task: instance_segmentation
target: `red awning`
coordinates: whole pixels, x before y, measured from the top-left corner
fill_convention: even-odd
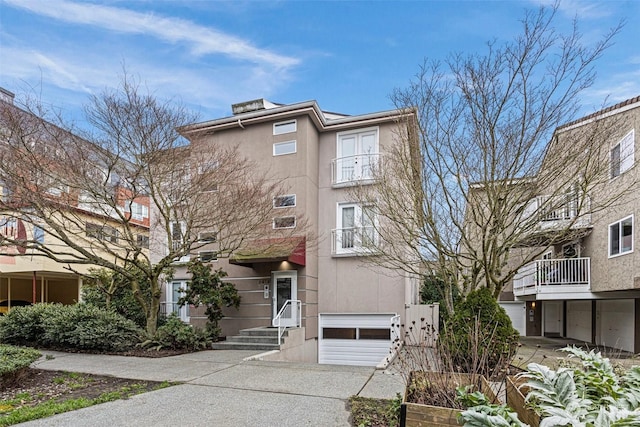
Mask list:
[[[286,261],[302,266],[306,266],[306,239],[303,237],[290,237],[292,238],[268,239],[252,241],[247,247],[234,252],[230,258],[229,262],[233,264],[242,265],[249,265],[259,263],[279,262]]]

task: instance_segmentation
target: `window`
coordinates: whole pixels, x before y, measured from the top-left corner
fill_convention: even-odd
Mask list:
[[[292,141],[282,142],[273,144],[273,156],[277,156],[296,153],[296,141],[294,140]]]
[[[200,250],[199,255],[200,260],[204,263],[215,261],[217,261],[217,252],[213,251],[201,251]]]
[[[179,301],[182,296],[184,296],[184,292],[188,287],[188,283],[185,281],[173,281],[167,283],[166,300],[164,304],[164,314],[168,315],[174,313],[176,313],[183,322],[189,322],[189,304],[186,304],[180,307]]]
[[[635,141],[634,134],[634,130],[631,130],[628,134],[623,137],[621,141],[612,148],[610,153],[611,161],[611,177],[614,178],[627,171],[633,166],[634,162]]]
[[[273,229],[295,228],[296,224],[296,217],[294,216],[288,216],[284,217],[278,217],[274,218],[273,223]]]
[[[213,231],[206,231],[204,232],[200,232],[199,235],[199,241],[202,242],[216,242],[217,240],[217,233]]]
[[[36,243],[43,244],[44,242],[44,231],[41,227],[37,226],[34,226],[33,233],[33,238]]]
[[[339,133],[337,137],[337,157],[334,161],[333,168],[333,184],[360,180],[373,179],[374,168],[377,164],[379,155],[378,150],[378,129],[374,128],[357,132]]]
[[[363,205],[351,203],[343,203],[338,205],[337,228],[334,232],[333,240],[334,246],[334,253],[348,253],[363,249],[367,250],[371,250],[376,241],[375,227],[375,216],[372,205]]]
[[[220,162],[217,160],[211,160],[198,165],[198,174],[201,175],[206,174],[210,175],[205,177],[206,181],[202,181],[202,192],[213,192],[218,191],[218,184],[215,179],[216,175],[211,174],[220,166]]]
[[[90,223],[85,223],[85,233],[87,237],[89,237],[113,243],[117,243],[119,233],[115,228],[108,226],[103,226],[98,224]]]
[[[219,167],[219,161],[217,160],[211,160],[201,163],[198,167],[198,174],[203,174],[208,173],[213,171]]]
[[[136,243],[138,247],[143,248],[149,248],[149,236],[138,234],[136,237]]]
[[[278,135],[288,133],[296,132],[297,130],[297,124],[296,120],[292,120],[290,121],[275,123],[273,126],[273,135]]]
[[[149,217],[149,210],[148,206],[136,202],[130,201],[125,201],[125,212],[130,213],[132,218],[137,220],[141,220]]]
[[[609,257],[613,257],[634,251],[633,250],[633,215],[609,225]]]
[[[391,340],[391,330],[387,328],[350,328],[346,327],[344,328],[322,328],[322,338],[325,339],[359,340]]]
[[[274,197],[273,202],[273,207],[276,208],[291,207],[295,207],[296,205],[296,197],[295,193],[290,195],[285,195]]]
[[[183,243],[183,237],[186,232],[186,224],[182,221],[172,221],[170,224],[171,240],[172,250],[180,250]]]

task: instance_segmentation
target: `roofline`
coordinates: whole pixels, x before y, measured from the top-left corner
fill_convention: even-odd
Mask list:
[[[239,127],[241,128],[249,124],[258,123],[280,117],[284,118],[289,117],[294,113],[309,115],[316,127],[322,131],[344,128],[357,125],[388,120],[415,113],[415,109],[398,109],[332,119],[326,119],[323,112],[315,101],[307,101],[299,103],[279,107],[261,110],[183,126],[177,129],[179,133],[185,136],[189,134],[211,131],[216,131]]]
[[[570,130],[603,118],[605,118],[640,106],[640,95],[638,95],[593,113],[573,121],[567,123],[556,128],[556,132],[560,132]]]

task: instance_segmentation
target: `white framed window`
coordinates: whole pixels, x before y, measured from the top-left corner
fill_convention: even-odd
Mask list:
[[[296,153],[297,149],[297,144],[295,140],[291,140],[293,141],[279,142],[273,144],[273,156],[277,156],[291,154]]]
[[[296,205],[296,195],[294,194],[291,194],[287,195],[283,195],[274,197],[273,202],[273,207],[276,208],[295,207]]]
[[[611,178],[615,178],[630,169],[634,165],[635,149],[635,133],[633,129],[628,133],[614,146],[612,148],[610,152],[611,166]]]
[[[213,231],[203,231],[198,234],[198,240],[201,242],[207,242],[212,243],[217,241],[217,232]]]
[[[218,260],[217,252],[213,251],[199,251],[199,253],[198,254],[201,262],[206,263],[213,262]]]
[[[295,228],[296,226],[296,217],[294,216],[285,216],[281,217],[277,217],[273,219],[273,227],[274,229],[278,229]]]
[[[333,183],[339,183],[371,179],[373,178],[375,168],[378,163],[379,156],[378,127],[355,131],[343,132],[337,134],[337,153],[336,158],[333,163]]]
[[[295,119],[289,121],[274,123],[273,126],[273,135],[277,135],[296,132],[297,130],[297,122]]]
[[[125,202],[124,209],[126,213],[131,213],[131,217],[137,220],[141,220],[149,217],[149,209],[146,205],[135,202],[129,200]]]
[[[375,220],[375,216],[372,205],[353,203],[339,203],[337,213],[337,227],[334,231],[333,242],[334,253],[347,253],[365,250],[371,250],[376,243]]]
[[[164,314],[169,315],[175,312],[183,322],[189,322],[189,304],[185,304],[182,308],[179,304],[180,297],[184,296],[184,292],[188,287],[188,281],[171,281],[167,283],[166,296],[166,300],[164,304]]]
[[[633,214],[617,222],[613,223],[609,225],[609,257],[613,257],[629,253],[633,251]]]

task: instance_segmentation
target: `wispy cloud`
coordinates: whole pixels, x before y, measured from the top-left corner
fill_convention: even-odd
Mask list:
[[[606,2],[599,2],[583,0],[562,0],[558,6],[558,11],[570,18],[576,17],[583,19],[594,19],[606,17],[611,15],[611,12]],[[547,6],[553,6],[558,0],[530,0],[535,4]]]
[[[134,34],[144,34],[171,43],[184,43],[194,55],[222,54],[230,57],[253,62],[267,64],[278,69],[291,67],[300,63],[297,58],[278,54],[255,46],[250,42],[209,27],[205,27],[183,19],[133,11],[128,9],[84,3],[76,3],[65,1],[56,1],[54,5],[48,0],[4,0],[8,4],[44,16],[70,23],[92,26],[115,32]]]

